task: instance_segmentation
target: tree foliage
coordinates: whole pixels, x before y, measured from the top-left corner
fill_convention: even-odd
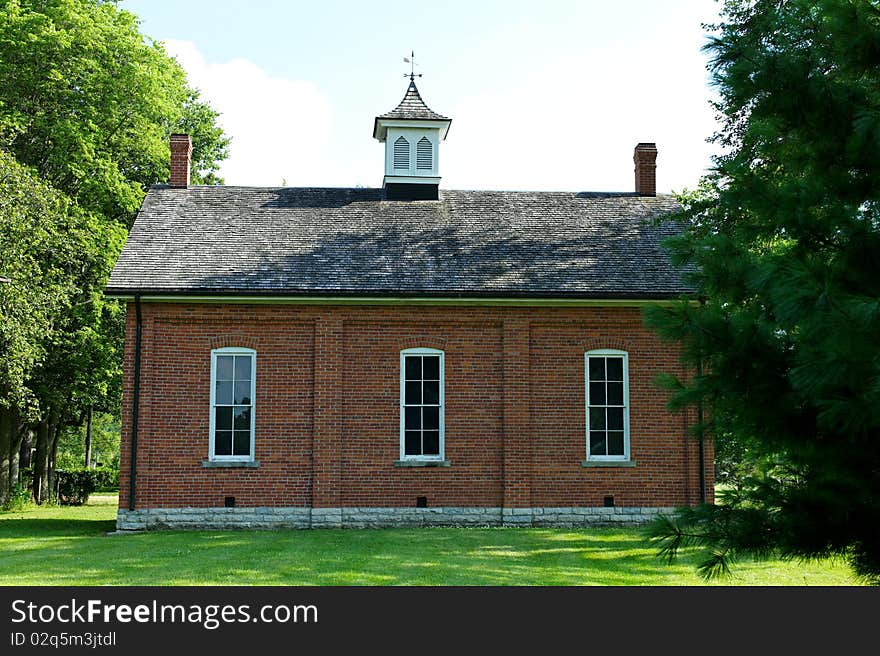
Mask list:
[[[32,166],[41,179],[76,199],[82,208],[128,224],[143,200],[144,188],[159,181],[167,181],[169,173],[169,133],[186,131],[193,137],[193,183],[218,183],[217,164],[226,156],[228,141],[216,124],[217,112],[199,100],[198,92],[187,85],[185,75],[177,61],[167,56],[162,45],[140,34],[136,15],[118,9],[115,2],[100,0],[7,0],[0,2],[0,140],[23,163]]]
[[[57,332],[56,320],[74,292],[73,274],[77,268],[74,242],[85,233],[85,218],[65,197],[41,181],[6,152],[0,151],[0,269],[7,281],[0,285],[0,380],[0,405],[7,410],[17,409],[26,412],[31,409],[34,398],[28,384],[35,368],[44,358],[49,344]]]
[[[670,557],[688,543],[708,548],[703,570],[708,575],[726,571],[733,557],[779,552],[792,557],[845,556],[859,575],[880,581],[880,2],[840,0],[728,0],[707,48],[723,126],[714,139],[725,151],[697,191],[683,197],[685,232],[668,244],[675,263],[690,266],[690,277],[704,303],[652,311],[647,319],[663,336],[680,342],[685,362],[705,373],[678,383],[671,406],[706,405],[709,419],[703,427],[719,439],[731,433],[754,471],[721,505],[699,507],[654,524],[653,533]]]

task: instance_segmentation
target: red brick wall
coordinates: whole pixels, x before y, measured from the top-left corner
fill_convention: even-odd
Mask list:
[[[656,167],[657,149],[655,143],[639,143],[635,148],[634,153],[635,175],[635,189],[637,194],[651,196],[656,196]]]
[[[699,501],[699,445],[686,436],[685,417],[669,414],[665,409],[667,395],[653,383],[659,372],[683,373],[673,346],[659,342],[654,334],[641,326],[636,311],[603,309],[591,311],[594,318],[589,325],[551,323],[538,320],[532,323],[530,351],[533,464],[532,506],[601,506],[605,496],[613,496],[616,506],[663,506],[687,504]],[[630,456],[638,465],[634,468],[582,468],[581,463],[585,457],[584,416],[585,410],[584,351],[603,348],[626,350],[629,356]]]
[[[169,184],[173,187],[188,187],[190,179],[191,156],[192,150],[191,136],[182,134],[172,134],[170,137],[170,148],[171,152],[170,163],[170,173]]]
[[[474,308],[144,304],[136,508],[222,506],[225,496],[236,496],[236,506],[413,507],[417,496],[427,496],[429,506],[601,506],[605,495],[614,495],[616,506],[673,506],[699,502],[698,445],[687,438],[685,417],[665,412],[665,394],[652,384],[659,371],[682,372],[675,351],[642,326],[641,311],[634,308]],[[252,469],[203,468],[208,455],[210,353],[213,348],[238,345],[256,349],[256,458],[262,466]],[[418,345],[445,350],[446,456],[451,467],[423,468],[394,467],[399,455],[399,351]],[[584,468],[585,448],[583,355],[590,348],[623,348],[629,352],[631,452],[636,468]],[[130,305],[127,323],[120,505],[128,506],[135,311]],[[710,493],[712,452],[708,447],[706,457]]]

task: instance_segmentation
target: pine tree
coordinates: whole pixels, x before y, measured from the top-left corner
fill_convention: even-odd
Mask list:
[[[646,320],[663,336],[681,343],[684,361],[698,374],[688,380],[670,380],[673,408],[703,405],[706,419],[698,430],[717,439],[738,439],[753,472],[717,505],[701,506],[658,521],[650,528],[664,555],[673,558],[682,546],[698,544],[707,549],[701,569],[707,577],[727,571],[736,557],[776,554],[797,559],[843,555],[858,576],[880,583],[880,3],[876,0],[727,0],[707,46],[722,126],[713,138],[723,151],[697,190],[683,197],[684,232],[667,244],[676,263],[685,266],[702,302],[651,311]]]

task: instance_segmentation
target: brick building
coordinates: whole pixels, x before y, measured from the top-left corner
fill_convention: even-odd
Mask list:
[[[256,188],[189,185],[190,137],[172,135],[171,184],[150,189],[108,284],[107,295],[128,300],[120,490],[119,528],[198,527],[351,527],[401,525],[561,525],[643,521],[659,511],[712,498],[712,451],[687,436],[690,417],[665,411],[666,396],[652,382],[657,372],[683,373],[675,349],[642,326],[643,306],[666,302],[689,292],[659,246],[675,226],[650,221],[677,208],[672,198],[655,194],[655,144],[639,143],[634,152],[636,189],[633,193],[549,193],[440,190],[437,154],[452,122],[426,107],[412,79],[401,105],[375,120],[374,137],[387,145],[383,188]]]

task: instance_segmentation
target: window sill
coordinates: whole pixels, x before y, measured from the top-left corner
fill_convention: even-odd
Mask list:
[[[202,468],[256,468],[260,467],[260,461],[213,461],[206,460],[202,461]]]
[[[588,468],[597,467],[614,467],[631,468],[636,467],[637,463],[635,460],[585,460],[581,462],[582,467]]]
[[[398,460],[393,463],[395,467],[451,467],[451,461],[447,460]]]

